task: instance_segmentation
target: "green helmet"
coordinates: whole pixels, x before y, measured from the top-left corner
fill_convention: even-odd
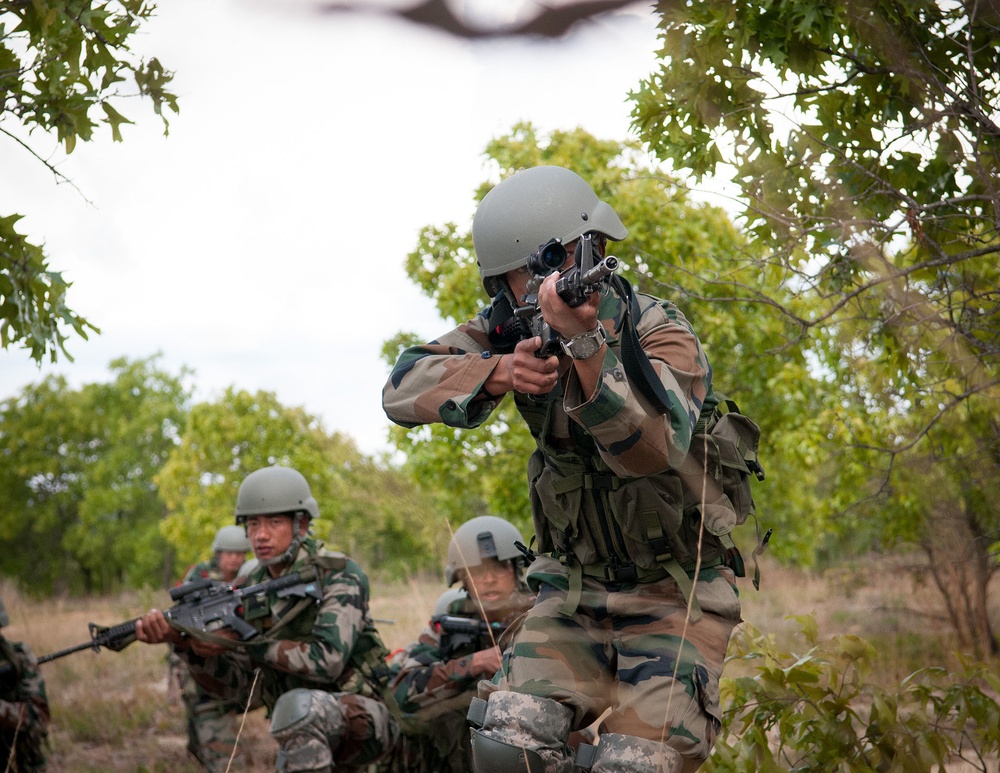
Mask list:
[[[441,616],[448,615],[453,606],[457,602],[468,600],[468,594],[464,588],[459,587],[457,588],[450,588],[442,593],[437,600],[432,618],[440,618]]]
[[[483,558],[493,558],[499,561],[516,561],[515,567],[519,567],[524,557],[523,553],[514,543],[525,543],[518,529],[505,520],[495,516],[480,516],[463,523],[454,533],[448,547],[448,560],[446,568],[446,583],[450,586],[459,579],[458,571],[468,567],[481,565]]]
[[[298,471],[287,467],[271,466],[251,472],[241,484],[238,492],[235,518],[238,525],[245,525],[247,518],[258,515],[290,515],[293,520],[293,537],[287,549],[280,554],[260,563],[266,567],[293,561],[303,541],[301,530],[302,519],[311,524],[311,520],[319,517],[318,505],[312,495],[306,478]]]
[[[240,526],[236,525],[230,525],[222,527],[218,530],[213,541],[211,549],[213,553],[221,551],[232,552],[240,552],[245,553],[251,550],[251,546],[244,529]]]
[[[624,239],[628,232],[611,206],[600,200],[588,183],[571,170],[556,166],[538,166],[519,171],[502,181],[485,196],[475,213],[472,230],[477,262],[484,287],[492,297],[504,289],[503,278],[507,272],[525,265],[529,255],[552,239],[557,239],[566,244],[589,232],[598,232],[615,241]]]
[[[6,611],[2,598],[0,598],[0,627],[5,627],[9,625],[9,618]]]
[[[306,513],[312,520],[319,517],[318,505],[312,495],[306,478],[296,470],[279,466],[272,466],[257,470],[249,474],[241,484],[238,493],[236,509],[236,524],[244,524],[248,516],[255,515]]]

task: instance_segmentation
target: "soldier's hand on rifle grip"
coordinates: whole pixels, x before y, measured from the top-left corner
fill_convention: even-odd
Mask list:
[[[524,394],[541,395],[548,394],[555,386],[559,377],[559,360],[558,356],[538,357],[536,353],[542,345],[541,338],[537,336],[518,342],[513,353],[504,357],[510,358],[510,370],[513,389]]]
[[[496,647],[490,647],[489,649],[478,651],[472,654],[472,666],[471,673],[486,679],[490,679],[500,669],[501,663],[501,655],[500,650]]]
[[[593,292],[580,306],[570,307],[558,294],[556,286],[561,275],[556,271],[544,278],[538,292],[538,301],[544,320],[565,339],[569,339],[579,334],[594,330],[598,321],[598,310],[601,300],[601,292]]]

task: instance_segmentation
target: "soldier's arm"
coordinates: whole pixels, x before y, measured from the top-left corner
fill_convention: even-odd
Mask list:
[[[500,658],[497,648],[493,648],[450,660],[443,660],[439,649],[425,643],[413,646],[393,682],[394,695],[402,710],[411,713],[474,688],[480,680],[491,678],[499,668]]]
[[[640,297],[641,313],[638,329],[641,344],[670,399],[669,411],[665,416],[656,412],[631,381],[622,363],[611,348],[605,348],[600,365],[600,376],[594,389],[586,394],[576,373],[572,371],[568,376],[564,404],[567,413],[597,439],[602,458],[616,474],[626,477],[652,474],[680,465],[688,449],[693,429],[711,384],[711,368],[693,329],[676,307],[655,303],[646,297]]]
[[[382,396],[384,412],[395,423],[407,427],[439,422],[453,427],[470,428],[479,426],[494,408],[497,402],[488,398],[482,388],[503,358],[488,354],[487,317],[481,315],[426,345],[411,347],[400,355],[384,387]]]
[[[18,685],[17,694],[20,700],[12,701],[0,701],[0,726],[11,729],[19,727],[26,732],[35,733],[44,731],[48,726],[50,719],[50,711],[44,684],[36,658],[27,645],[17,643],[12,645],[16,656],[20,660],[21,676]]]

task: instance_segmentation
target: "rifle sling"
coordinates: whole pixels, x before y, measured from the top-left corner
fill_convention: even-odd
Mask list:
[[[615,275],[614,281],[620,283],[621,296],[625,303],[625,312],[622,326],[621,345],[622,363],[629,378],[660,415],[669,414],[670,399],[662,383],[640,343],[633,314],[639,314],[639,299],[629,282],[622,277]]]

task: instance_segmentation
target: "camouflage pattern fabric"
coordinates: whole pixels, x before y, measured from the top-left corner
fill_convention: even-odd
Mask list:
[[[232,760],[233,770],[243,766],[243,756],[238,753],[233,757],[233,751],[236,746],[240,721],[245,708],[244,704],[219,700],[198,685],[191,676],[187,662],[172,649],[168,654],[168,683],[170,690],[179,694],[185,708],[186,726],[188,738],[188,751],[211,773],[222,773],[228,769]],[[201,579],[224,580],[215,556],[210,560],[199,562],[190,567],[178,585]]]
[[[513,690],[556,700],[574,710],[574,728],[592,724],[609,706],[614,711],[601,723],[601,733],[615,733],[666,742],[687,759],[705,759],[710,751],[720,724],[719,683],[729,637],[740,620],[740,609],[733,571],[725,567],[705,569],[694,586],[703,614],[696,622],[688,618],[686,602],[672,579],[623,587],[586,578],[580,603],[572,619],[558,613],[565,600],[567,581],[564,568],[555,560],[543,556],[532,565],[529,581],[540,588],[535,606],[527,616],[506,659],[503,676],[480,687],[482,698],[498,690]]]
[[[296,598],[278,598],[277,592],[245,600],[244,616],[265,638],[224,655],[202,658],[187,649],[183,654],[196,681],[211,694],[224,700],[244,701],[254,683],[270,716],[281,696],[299,688],[315,692],[309,722],[296,727],[297,733],[283,733],[279,741],[284,751],[285,771],[318,769],[327,757],[337,766],[349,769],[370,763],[386,753],[396,741],[399,727],[382,697],[382,687],[373,673],[357,661],[360,651],[385,652],[369,614],[369,579],[356,563],[340,554],[325,551],[315,538],[305,539],[294,562],[284,574],[317,568],[323,599],[303,607]],[[271,577],[262,565],[251,572],[243,583],[251,586]],[[267,641],[270,630],[280,624],[273,641]],[[321,760],[316,766],[304,767],[310,759]]]
[[[506,659],[507,678],[483,684],[484,695],[503,688],[560,701],[574,710],[573,729],[584,727],[606,707],[613,709],[600,731],[665,742],[692,761],[703,760],[711,748],[718,717],[718,680],[731,631],[741,617],[728,548],[718,539],[725,531],[703,521],[704,502],[684,501],[689,485],[679,477],[702,407],[712,396],[712,369],[691,325],[674,303],[640,294],[632,321],[643,349],[669,398],[668,413],[661,415],[650,405],[623,365],[622,324],[626,306],[613,290],[602,297],[598,316],[609,338],[596,393],[585,396],[570,359],[561,360],[561,381],[545,401],[514,394],[515,403],[539,448],[528,464],[537,549],[546,556],[533,563],[528,581],[539,596]],[[406,428],[436,421],[464,429],[481,425],[498,403],[483,396],[482,387],[500,358],[490,353],[491,308],[431,343],[403,351],[383,390],[383,406],[389,418]],[[688,584],[698,568],[695,595],[702,607],[689,617],[679,581]]]
[[[37,660],[27,645],[10,641],[0,636],[0,664],[12,664],[13,670],[0,677],[0,753],[4,762],[4,769],[17,773],[45,770],[45,749],[47,742],[50,713],[44,681],[39,671]]]
[[[403,713],[401,738],[391,755],[378,766],[379,773],[465,773],[471,769],[471,753],[466,715],[472,698],[476,696],[479,680],[493,678],[495,673],[493,648],[506,645],[515,625],[531,605],[533,597],[519,591],[510,598],[506,610],[493,611],[492,616],[507,630],[498,639],[489,633],[478,635],[442,633],[433,622],[422,632],[418,640],[394,654],[388,664],[394,675],[392,683],[396,701]],[[452,602],[446,614],[477,621],[483,620],[474,600],[467,598]],[[476,653],[491,654],[486,659]]]

